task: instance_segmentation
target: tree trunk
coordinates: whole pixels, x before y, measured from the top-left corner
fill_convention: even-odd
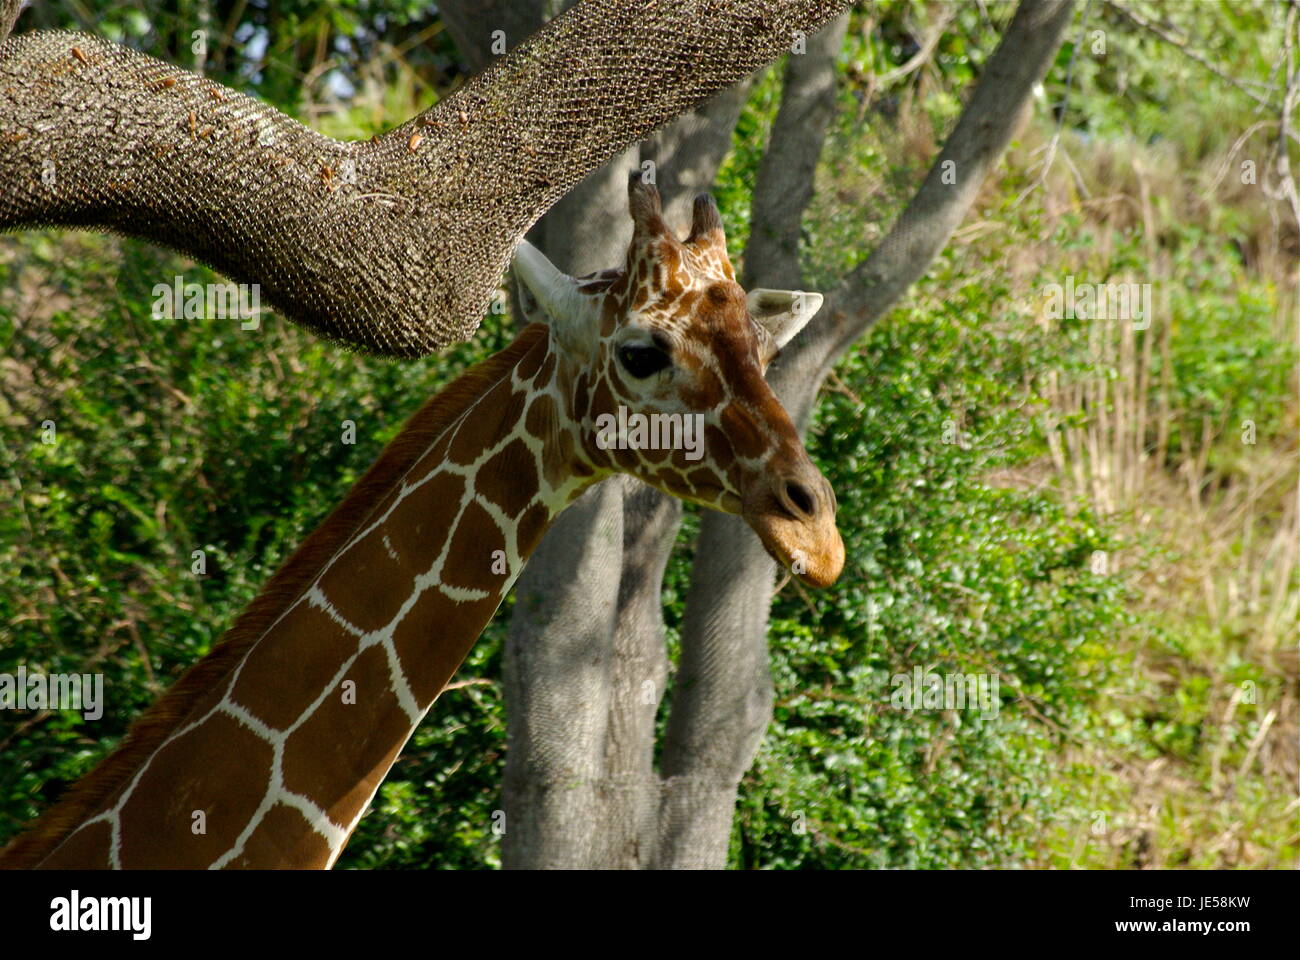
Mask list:
[[[682,650],[662,764],[664,787],[660,816],[660,847],[655,867],[718,869],[725,866],[738,783],[751,764],[771,717],[773,696],[765,631],[777,567],[741,518],[706,512],[697,544],[682,633]],[[806,54],[788,57],[781,102],[754,190],[750,239],[745,253],[744,286],[800,289],[798,242],[803,212],[812,196],[813,175],[835,107],[835,59],[844,41],[848,18],[845,14],[808,41]]]
[[[658,835],[659,779],[653,768],[655,721],[667,674],[660,583],[681,516],[681,502],[621,476],[597,485],[559,518],[520,577],[507,640],[505,681],[509,746],[503,797],[508,822],[502,862],[510,868],[588,867],[635,868],[650,865]],[[670,125],[659,136],[592,177],[551,211],[538,227],[537,242],[559,267],[574,275],[621,264],[632,230],[626,207],[626,175],[648,159],[664,199],[667,221],[685,227],[695,192],[710,186],[726,151],[749,85],[740,84]],[[573,689],[574,649],[598,665],[606,684],[599,696],[577,695]],[[562,691],[568,724],[550,722],[548,691]],[[607,556],[606,547],[621,531],[622,549]],[[582,582],[581,590],[565,590],[572,582]]]
[[[676,701],[663,766],[668,779],[696,772],[691,789],[703,795],[685,812],[676,810],[670,788],[662,817],[668,835],[659,867],[720,867],[725,861],[737,785],[771,716],[766,643],[767,620],[776,568],[746,525],[737,518],[711,513],[704,517],[688,596],[678,688],[691,700],[690,714],[678,721]],[[959,121],[921,187],[879,247],[828,296],[822,310],[768,373],[775,390],[801,429],[806,429],[817,393],[836,360],[918,279],[966,214],[991,165],[1002,155],[1023,109],[1053,59],[1072,15],[1071,0],[1023,0]],[[779,124],[773,128],[771,154],[756,190],[754,231],[770,230],[746,279],[765,286],[777,279],[797,288],[795,217],[782,202],[767,200],[771,192],[793,192],[782,182],[785,170],[804,166],[799,135]],[[804,112],[803,95],[790,88],[797,101],[785,118],[792,125]],[[807,75],[796,86],[816,86],[816,75]],[[945,170],[951,170],[956,182],[943,183]],[[797,154],[786,164],[780,153]]]
[[[724,816],[722,856],[703,856],[694,866],[713,866],[725,861],[725,841],[736,782],[750,760],[766,721],[752,724],[752,743],[740,756],[708,757],[708,729],[688,725],[687,734],[702,742],[687,749],[686,769],[665,781],[653,770],[655,720],[667,672],[661,593],[662,577],[681,517],[681,503],[628,478],[619,478],[600,485],[579,501],[580,514],[561,517],[521,577],[507,645],[506,699],[510,728],[504,803],[508,824],[502,859],[507,867],[639,868],[658,865],[660,840],[681,844],[687,827],[712,836],[719,826],[699,820],[700,812]],[[642,148],[664,197],[667,222],[685,227],[695,193],[710,187],[725,154],[750,85],[740,84],[675,122]],[[543,222],[541,238],[556,265],[575,274],[620,262],[629,228],[602,234],[613,239],[602,261],[574,255],[599,246],[600,231],[587,243],[574,243],[571,233],[613,214],[627,225],[624,175],[618,174],[618,193],[604,202],[593,191],[558,205]],[[570,668],[563,653],[576,647],[599,660],[610,689],[599,697],[569,696],[570,728],[537,720],[547,701],[534,691],[567,688]],[[846,16],[811,41],[807,58],[832,58],[843,40]],[[771,708],[765,658],[754,683],[747,715],[755,719]],[[622,558],[597,557],[621,523],[624,543]],[[532,598],[581,576],[583,588],[546,601]],[[705,645],[696,661],[712,662],[720,652]],[[733,722],[731,706],[712,722]],[[717,776],[711,760],[734,774]],[[602,492],[611,487],[622,489],[621,498]],[[566,757],[559,768],[543,758]],[[613,617],[594,609],[608,602]],[[602,569],[603,578],[590,579],[592,568]],[[734,634],[725,633],[716,639],[724,646]],[[584,502],[599,495],[598,505]]]

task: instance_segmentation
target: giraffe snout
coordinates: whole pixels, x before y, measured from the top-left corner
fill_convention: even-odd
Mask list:
[[[743,515],[773,557],[802,581],[814,587],[830,586],[840,576],[845,560],[844,546],[835,523],[837,504],[832,487],[809,460],[793,464],[785,470],[774,470],[754,478],[743,496]]]

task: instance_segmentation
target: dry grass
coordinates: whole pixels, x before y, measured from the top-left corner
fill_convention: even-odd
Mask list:
[[[1126,320],[1093,320],[1088,329],[1087,362],[1081,372],[1048,372],[1043,381],[1051,407],[1044,424],[1055,478],[1063,493],[1113,521],[1125,546],[1105,562],[1131,586],[1140,627],[1115,641],[1131,654],[1137,681],[1130,692],[1115,695],[1115,707],[1153,732],[1146,749],[1071,747],[1061,759],[1067,769],[1093,771],[1081,802],[1088,828],[1064,830],[1045,845],[1041,863],[1072,867],[1300,867],[1300,369],[1293,374],[1291,400],[1273,436],[1254,438],[1243,424],[1202,421],[1200,435],[1171,440],[1172,405],[1171,340],[1177,335],[1165,293],[1177,281],[1163,239],[1173,218],[1206,219],[1205,194],[1223,182],[1216,172],[1189,180],[1164,147],[1074,145],[1077,156],[1046,181],[1044,207],[1053,212],[1080,211],[1101,239],[1090,261],[1106,263],[1109,244],[1131,229],[1144,236],[1156,302],[1151,328],[1144,337]],[[1300,342],[1295,228],[1259,209],[1259,191],[1248,194],[1229,185],[1212,203],[1246,206],[1248,265],[1280,291],[1273,333],[1279,343]],[[1157,731],[1185,727],[1187,742],[1166,740]]]

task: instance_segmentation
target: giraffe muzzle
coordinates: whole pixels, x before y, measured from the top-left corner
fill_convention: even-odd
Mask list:
[[[818,588],[831,586],[841,574],[845,560],[844,544],[835,523],[837,505],[832,487],[809,461],[791,471],[755,477],[746,490],[743,499],[742,515],[759,537],[769,554],[803,583]]]

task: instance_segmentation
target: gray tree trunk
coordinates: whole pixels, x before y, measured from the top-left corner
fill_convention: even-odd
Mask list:
[[[662,820],[666,832],[659,867],[721,867],[725,859],[737,786],[772,715],[765,629],[777,570],[748,527],[739,519],[709,512],[704,518],[695,554],[682,641],[683,657],[663,765],[669,783]],[[837,359],[919,278],[967,212],[990,167],[1002,155],[1035,84],[1043,78],[1073,13],[1070,0],[1023,0],[958,123],[923,184],[878,249],[831,292],[819,314],[773,365],[768,379],[800,428],[806,429],[818,391]],[[818,121],[817,90],[824,81],[817,71],[792,60],[785,97],[757,186],[752,236],[760,237],[754,258],[747,254],[746,279],[751,285],[781,285],[798,288],[797,229],[809,192],[788,178],[811,175],[799,124]],[[683,776],[714,805],[709,816],[676,810],[671,784]],[[956,182],[944,183],[943,171],[951,169]]]
[[[655,867],[717,869],[725,866],[738,784],[752,762],[771,717],[773,696],[765,631],[776,568],[750,529],[737,517],[706,512],[698,540],[683,624],[681,654],[662,762],[664,786],[660,815],[660,841]],[[754,190],[750,237],[745,253],[744,286],[801,289],[797,247],[803,212],[812,196],[814,172],[835,107],[835,59],[843,43],[848,19],[846,14],[809,40],[806,54],[788,57],[781,102]]]
[[[509,731],[503,803],[508,819],[502,862],[512,868],[598,867],[635,868],[650,865],[658,832],[659,780],[654,770],[655,720],[665,686],[667,663],[659,586],[681,515],[681,504],[629,478],[619,477],[598,485],[558,519],[521,575],[508,634],[504,675]],[[632,229],[626,209],[626,178],[644,160],[652,160],[669,222],[686,226],[694,193],[710,185],[725,154],[748,87],[742,84],[675,122],[654,139],[591,178],[543,218],[537,241],[558,266],[575,275],[621,264]],[[599,694],[589,694],[587,668],[604,678]],[[563,708],[562,722],[551,722],[551,707]]]

